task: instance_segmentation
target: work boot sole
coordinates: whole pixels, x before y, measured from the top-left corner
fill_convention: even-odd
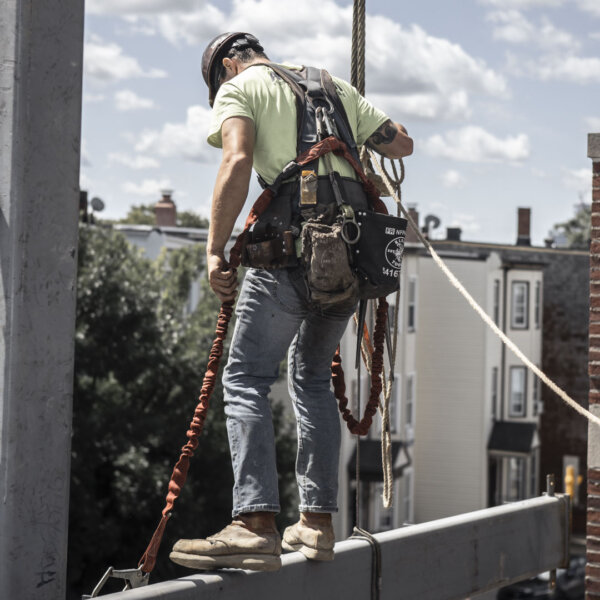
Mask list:
[[[303,554],[307,559],[322,561],[330,561],[334,559],[334,550],[316,549],[300,543],[291,544],[282,539],[282,548],[289,552],[297,551]]]
[[[202,570],[211,570],[223,568],[236,568],[257,571],[275,571],[280,569],[281,565],[281,560],[279,556],[264,554],[240,554],[216,556],[197,555],[172,551],[169,556],[172,561],[179,565],[193,569]]]

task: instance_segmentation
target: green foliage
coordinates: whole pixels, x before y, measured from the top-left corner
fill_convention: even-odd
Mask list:
[[[566,238],[568,247],[575,249],[588,249],[591,237],[590,229],[591,227],[591,204],[581,202],[575,206],[575,214],[572,218],[565,222],[555,225],[554,230],[560,234],[564,234]]]
[[[171,471],[186,440],[185,434],[194,411],[214,333],[219,302],[206,288],[197,309],[189,315],[186,311],[189,288],[203,268],[204,251],[199,245],[163,253],[155,264],[130,247],[123,236],[106,228],[82,228],[80,235],[75,370],[68,579],[70,598],[80,598],[82,593],[89,593],[109,564],[122,569],[136,566],[160,518]],[[205,426],[191,464],[188,479],[169,522],[152,581],[159,581],[188,573],[168,560],[168,551],[177,538],[209,536],[230,520],[232,477],[222,401],[222,388],[218,379]],[[294,428],[276,407],[274,411],[284,515],[290,515],[295,447]]]
[[[148,225],[154,225],[156,221],[155,219],[154,204],[148,205],[141,204],[139,205],[132,205],[125,217],[115,222],[123,224]]]
[[[198,228],[207,229],[209,226],[209,221],[205,218],[192,211],[183,211],[177,213],[177,225],[181,227]]]
[[[104,220],[103,223],[112,223],[142,225],[154,225],[156,222],[154,209],[156,204],[145,205],[141,203],[140,205],[132,205],[124,218],[114,221]],[[182,227],[207,229],[209,225],[209,220],[193,211],[182,211],[177,213],[177,226]]]

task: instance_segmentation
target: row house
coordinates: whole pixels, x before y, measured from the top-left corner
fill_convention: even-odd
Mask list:
[[[539,421],[542,410],[540,383],[477,315],[447,279],[422,246],[408,232],[401,278],[401,299],[398,308],[390,295],[390,314],[399,309],[400,326],[391,405],[394,476],[394,508],[386,510],[382,504],[380,425],[379,419],[367,439],[360,439],[360,451],[362,524],[374,532],[458,514],[539,494]],[[433,242],[444,261],[493,320],[539,367],[541,363],[543,305],[543,261],[531,256],[523,225],[529,216],[528,209],[521,209],[521,228],[517,246],[462,243],[459,229],[449,229],[446,239]],[[356,440],[348,433],[343,440],[340,473],[340,513],[335,519],[340,538],[350,532],[355,522]],[[345,356],[354,357],[354,331],[349,328],[342,344]],[[355,374],[349,368],[346,377],[351,391],[358,387]],[[364,376],[362,397],[367,398],[368,382]]]

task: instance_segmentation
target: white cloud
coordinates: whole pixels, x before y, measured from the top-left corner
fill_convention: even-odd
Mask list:
[[[600,117],[587,117],[585,120],[585,124],[587,129],[591,132],[600,132]]]
[[[166,157],[180,157],[199,162],[213,162],[217,160],[219,155],[218,151],[210,147],[206,141],[210,120],[210,110],[200,106],[190,106],[187,111],[186,123],[165,123],[161,130],[147,130],[142,133],[135,146],[136,151]]]
[[[84,72],[87,77],[97,82],[110,82],[137,77],[159,78],[166,77],[166,72],[159,69],[144,70],[136,58],[123,54],[122,48],[115,43],[105,43],[94,37],[84,46]]]
[[[160,196],[160,191],[163,189],[172,189],[171,179],[166,178],[160,179],[144,179],[141,183],[125,182],[122,187],[123,191],[129,194],[145,197],[154,197],[158,200]]]
[[[547,17],[542,17],[540,24],[536,25],[528,19],[519,10],[497,10],[492,12],[487,16],[487,20],[495,24],[493,34],[494,38],[514,44],[536,44],[542,47],[549,48],[577,49],[580,44],[569,32],[556,28]]]
[[[523,61],[512,57],[510,67],[515,74],[522,75],[529,75],[545,81],[555,80],[581,84],[600,83],[600,58],[594,57],[583,57],[564,55],[543,56],[539,61]]]
[[[520,134],[502,139],[497,137],[480,127],[474,126],[468,126],[461,129],[450,131],[443,135],[435,135],[424,141],[422,146],[427,153],[433,156],[439,156],[467,162],[518,162],[526,159],[530,156],[529,140],[527,134]]]
[[[460,188],[465,186],[466,180],[462,174],[455,170],[450,169],[444,172],[441,177],[443,185],[447,188]]]
[[[480,224],[477,221],[477,217],[471,214],[461,213],[456,213],[452,215],[449,227],[459,227],[463,233],[477,233],[481,228]]]
[[[94,187],[94,183],[92,179],[85,173],[84,172],[80,172],[80,179],[79,184],[80,190],[84,190],[89,191],[91,187],[92,188]]]
[[[206,3],[204,0],[87,0],[86,5],[86,11],[90,14],[117,15],[142,14],[150,14],[169,11],[176,12],[185,12],[194,10],[202,6]]]
[[[115,93],[114,97],[115,101],[115,107],[120,111],[126,111],[142,109],[150,109],[155,107],[155,103],[152,99],[144,98],[139,96],[130,90],[122,90]]]
[[[479,0],[480,3],[491,6],[495,6],[503,8],[528,9],[537,7],[542,8],[556,7],[561,6],[564,2],[564,0]],[[596,0],[589,0],[592,2]]]
[[[388,17],[367,15],[366,83],[369,97],[378,98],[391,113],[426,119],[464,120],[470,116],[470,101],[473,93],[497,97],[507,97],[507,83],[503,76],[488,67],[484,61],[468,54],[460,45],[443,38],[432,36],[418,26],[403,27]],[[208,40],[224,30],[252,31],[259,37],[267,52],[274,60],[323,66],[333,74],[348,78],[351,40],[352,4],[341,6],[333,0],[306,0],[293,6],[293,19],[289,18],[290,4],[279,0],[234,0],[229,15],[220,10],[215,3],[195,1],[193,10],[183,11],[179,9],[183,0],[177,1],[175,10],[163,10],[166,2],[154,0],[152,12],[133,14],[137,1],[125,0],[123,7],[114,0],[109,0],[109,6],[101,9],[126,12],[130,23],[152,27],[173,44],[187,44],[204,47]]]
[[[131,156],[123,153],[109,153],[108,158],[110,162],[121,164],[134,169],[147,169],[158,168],[161,164],[154,158],[142,155]]]
[[[586,194],[591,192],[592,182],[592,172],[591,168],[572,169],[564,168],[562,170],[563,174],[562,181],[565,186],[582,194]]]
[[[600,17],[600,3],[596,0],[577,0],[578,7],[582,10],[591,14],[596,17]]]

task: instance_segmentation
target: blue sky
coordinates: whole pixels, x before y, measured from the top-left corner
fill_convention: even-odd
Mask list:
[[[540,246],[554,224],[572,216],[576,202],[590,200],[591,164],[586,155],[588,132],[600,132],[600,0],[421,0],[414,2],[366,0],[367,16],[366,95],[393,119],[404,124],[415,141],[415,153],[405,161],[407,174],[403,190],[404,201],[417,204],[420,215],[435,214],[443,221],[435,236],[442,237],[447,226],[460,226],[466,240],[513,243],[516,239],[516,207],[532,207],[532,241]],[[324,67],[337,76],[349,78],[352,2],[337,0],[227,0],[87,0],[86,11],[81,187],[104,200],[106,218],[124,217],[130,205],[157,201],[162,188],[171,188],[179,210],[191,209],[207,216],[220,154],[205,142],[210,110],[199,61],[208,41],[222,31],[248,30],[258,36],[272,59]],[[245,212],[259,191],[253,182]]]

